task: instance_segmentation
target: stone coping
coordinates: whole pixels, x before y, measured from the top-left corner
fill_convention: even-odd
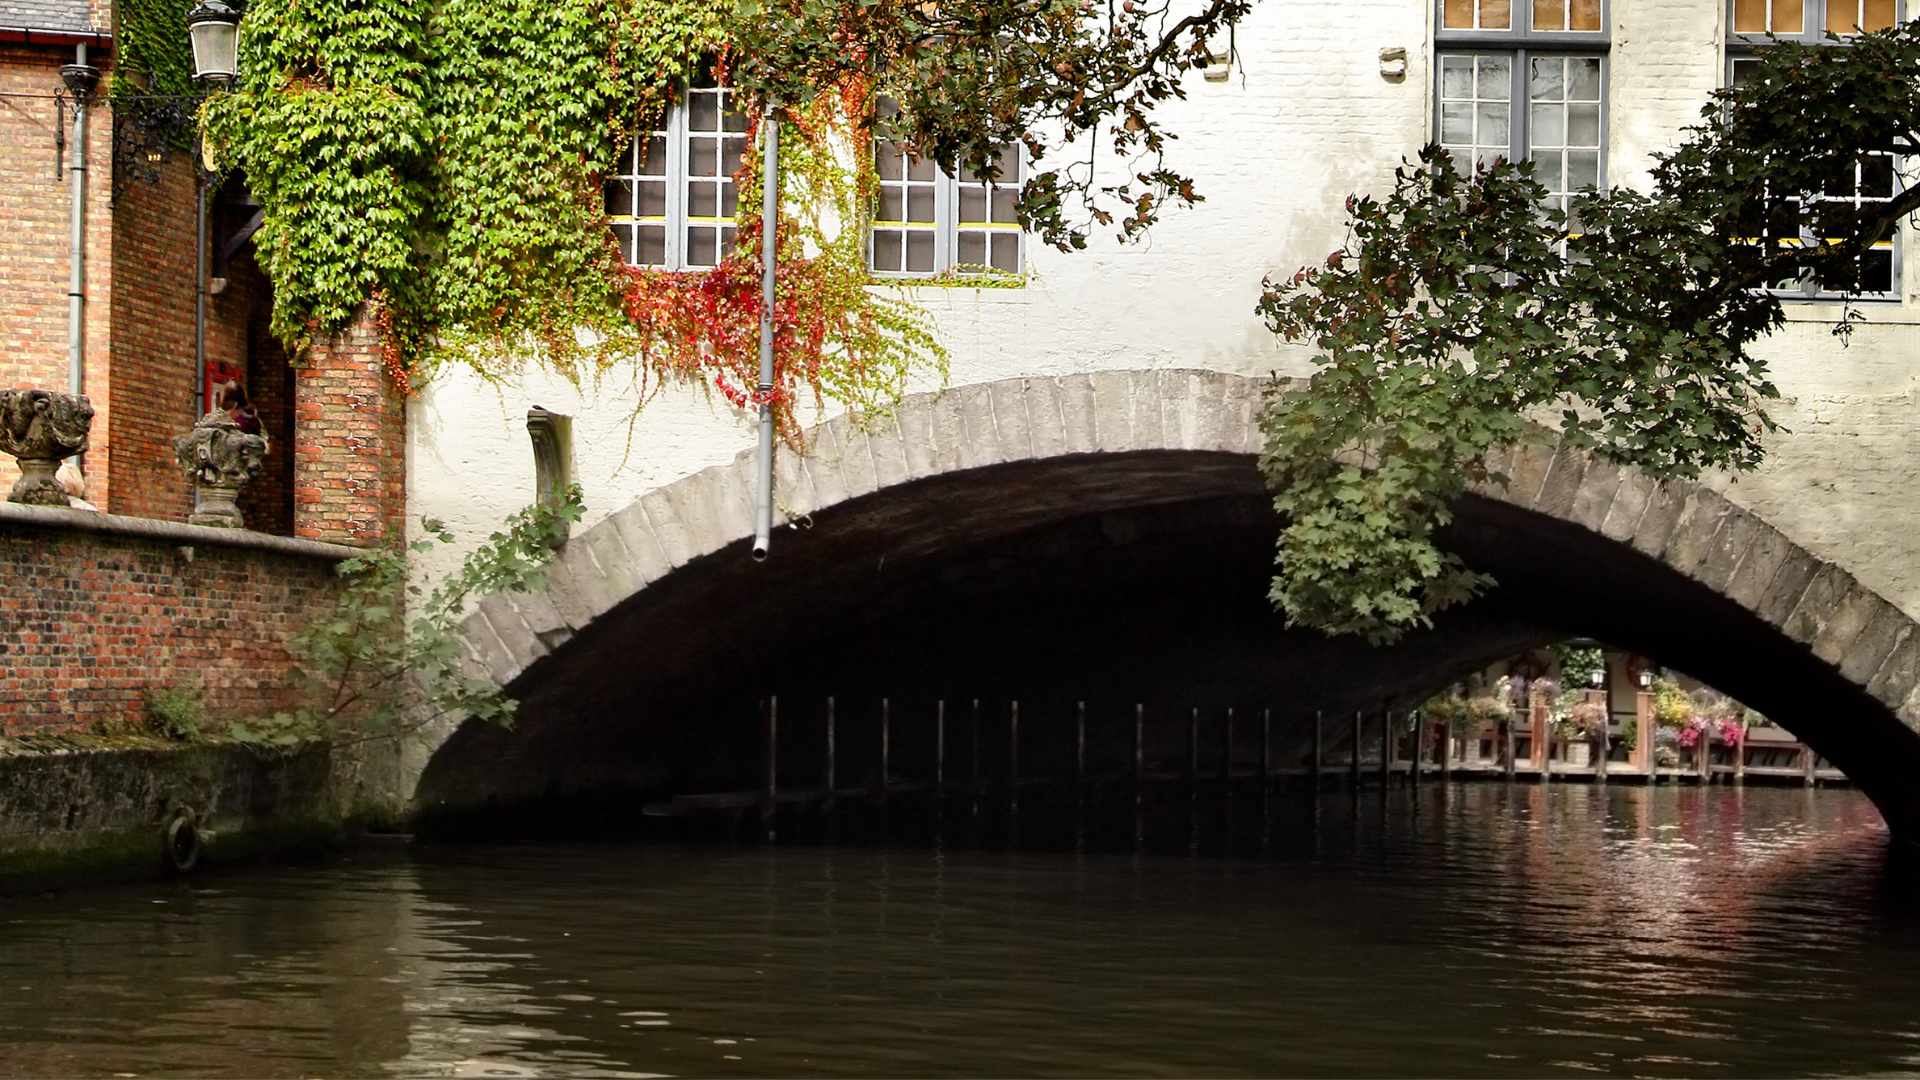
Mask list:
[[[171,545],[236,547],[336,562],[366,554],[364,549],[339,544],[267,534],[245,529],[228,529],[72,509],[0,502],[0,528],[13,525],[102,533],[151,540]]]

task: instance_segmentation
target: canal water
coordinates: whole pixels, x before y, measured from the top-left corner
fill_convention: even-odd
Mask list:
[[[1920,1071],[1920,887],[1906,877],[1871,806],[1853,791],[1487,785],[1274,800],[1267,822],[1208,818],[1198,852],[981,851],[877,846],[496,846],[358,851],[346,860],[0,903],[0,1076],[70,1076],[1222,1075],[1880,1075]]]

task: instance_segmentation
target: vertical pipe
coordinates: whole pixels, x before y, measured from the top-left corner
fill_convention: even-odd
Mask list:
[[[776,289],[776,249],[778,205],[778,124],[772,102],[767,102],[762,122],[764,129],[762,231],[762,276],[759,351],[759,428],[756,452],[756,481],[755,532],[752,555],[755,560],[764,560],[768,555],[772,517],[773,412],[771,399],[774,375],[774,330],[773,317]]]
[[[91,94],[98,73],[88,65],[87,44],[76,43],[73,69],[62,73],[74,100],[74,147],[69,174],[70,198],[70,268],[68,298],[68,334],[69,392],[76,395],[84,393],[85,372],[86,218],[87,176],[89,165],[88,124]]]
[[[206,355],[208,276],[207,266],[208,228],[207,206],[209,193],[206,175],[196,151],[194,164],[196,207],[195,230],[195,327],[194,348],[198,394],[193,413],[196,421],[203,411],[209,411],[208,394],[210,389]]]

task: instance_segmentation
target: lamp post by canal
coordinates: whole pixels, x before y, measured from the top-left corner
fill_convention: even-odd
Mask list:
[[[196,83],[210,90],[224,90],[232,86],[237,76],[237,35],[241,13],[221,0],[202,0],[187,16]],[[194,168],[196,181],[195,256],[195,353],[197,396],[195,415],[210,409],[206,348],[206,321],[208,286],[207,257],[207,210],[210,174],[200,151],[196,147]]]

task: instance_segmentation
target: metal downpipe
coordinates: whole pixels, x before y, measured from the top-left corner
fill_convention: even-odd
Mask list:
[[[776,290],[776,234],[778,207],[778,125],[770,103],[763,119],[764,130],[762,232],[762,303],[759,344],[759,427],[756,457],[756,479],[755,528],[751,557],[756,561],[764,561],[768,555],[773,512],[772,476],[774,427],[772,405],[774,373],[774,309]]]
[[[85,259],[87,175],[89,163],[88,127],[90,98],[99,73],[88,64],[87,44],[76,43],[74,63],[63,68],[62,77],[73,97],[74,111],[74,150],[69,171],[70,193],[70,272],[68,294],[68,334],[69,392],[76,395],[84,394],[85,368],[85,300],[86,278]]]

